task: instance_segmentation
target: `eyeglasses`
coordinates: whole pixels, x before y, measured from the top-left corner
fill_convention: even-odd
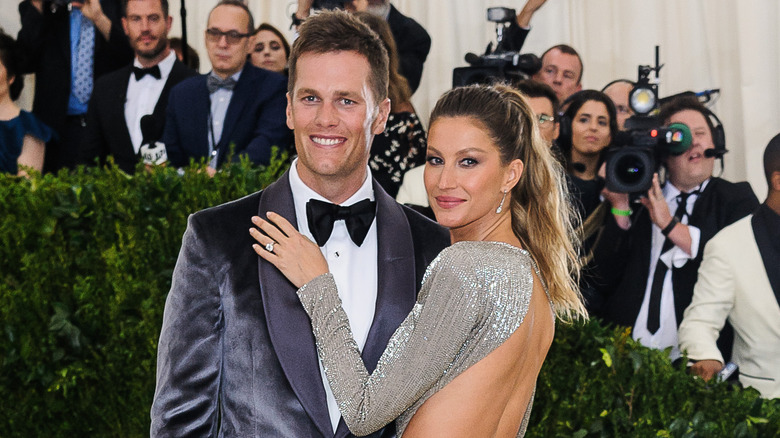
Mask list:
[[[226,32],[220,30],[215,28],[210,28],[205,31],[206,33],[206,37],[209,42],[216,43],[220,41],[223,36],[226,38],[227,43],[231,45],[238,44],[242,39],[250,36],[251,34],[247,33],[243,34],[233,30]]]
[[[546,123],[549,122],[553,122],[555,121],[555,117],[550,115],[544,114],[540,114],[538,117],[538,122],[540,126],[542,126]]]

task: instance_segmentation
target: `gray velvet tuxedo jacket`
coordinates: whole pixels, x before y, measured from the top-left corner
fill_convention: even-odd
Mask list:
[[[274,267],[257,256],[251,246],[254,241],[249,234],[251,216],[274,211],[297,224],[288,177],[286,173],[265,190],[226,204],[198,212],[190,216],[166,305],[158,352],[157,385],[151,412],[151,437],[225,436],[230,437],[352,437],[342,420],[334,434],[330,421],[310,322],[295,293],[296,288]],[[391,335],[412,308],[426,267],[449,242],[449,235],[440,226],[394,201],[373,181],[377,205],[378,261],[378,290],[375,316],[363,353],[367,369],[373,370]],[[392,437],[395,433],[391,424],[371,437]]]

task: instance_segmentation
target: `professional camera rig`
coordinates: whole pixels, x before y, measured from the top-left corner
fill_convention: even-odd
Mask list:
[[[453,69],[453,87],[477,83],[487,84],[508,79],[525,79],[538,72],[541,67],[541,60],[535,54],[521,54],[516,51],[507,50],[507,46],[512,46],[505,39],[510,26],[516,19],[516,11],[510,8],[500,7],[492,7],[487,9],[487,20],[496,23],[496,44],[494,50],[493,43],[489,43],[483,55],[478,55],[471,53],[465,54],[465,61],[471,65],[467,67],[461,67]]]
[[[667,156],[683,154],[690,146],[692,139],[690,130],[686,125],[678,123],[662,126],[661,122],[654,114],[659,105],[658,92],[658,75],[663,65],[659,65],[659,47],[655,46],[655,67],[639,65],[637,82],[629,94],[629,105],[635,114],[625,121],[626,132],[617,137],[606,154],[606,187],[611,191],[624,193],[645,194],[652,184],[653,175],[659,170],[660,165]],[[649,76],[654,73],[653,81]]]

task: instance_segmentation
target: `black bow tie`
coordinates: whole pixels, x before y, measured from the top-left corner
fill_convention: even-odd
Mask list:
[[[136,80],[141,80],[144,76],[148,74],[152,76],[157,79],[161,79],[161,74],[158,64],[148,68],[142,68],[133,66],[133,73],[135,76]]]
[[[207,78],[207,87],[210,95],[216,91],[221,88],[231,91],[235,88],[236,82],[231,76],[225,79],[222,79],[210,73]]]
[[[356,245],[361,246],[373,222],[376,210],[376,202],[365,199],[347,207],[312,199],[307,202],[306,207],[309,228],[318,245],[323,246],[328,240],[332,232],[335,220],[345,220],[348,232],[352,240]]]

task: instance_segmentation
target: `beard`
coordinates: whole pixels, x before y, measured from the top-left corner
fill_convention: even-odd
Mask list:
[[[167,37],[163,36],[158,39],[158,40],[156,45],[151,48],[147,50],[143,50],[137,49],[135,51],[138,57],[148,59],[154,59],[159,55],[167,48],[168,44]]]

